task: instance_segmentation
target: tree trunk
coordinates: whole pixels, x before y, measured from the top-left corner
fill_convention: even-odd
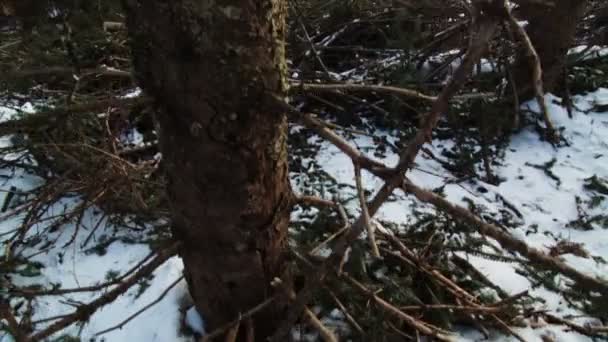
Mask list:
[[[563,73],[568,50],[572,45],[574,40],[578,23],[584,14],[587,4],[587,0],[566,0],[554,1],[554,6],[540,4],[536,1],[518,0],[520,19],[528,21],[526,30],[540,58],[543,74],[544,89],[548,92],[555,90]],[[524,99],[528,99],[534,96],[534,91],[532,85],[532,59],[528,54],[525,48],[520,48],[514,67],[514,75],[515,83]]]
[[[153,98],[160,129],[160,146],[168,181],[167,190],[171,204],[173,236],[183,243],[180,251],[190,292],[210,331],[238,317],[240,313],[258,304],[272,295],[271,280],[284,273],[284,255],[292,196],[288,179],[286,142],[287,130],[286,116],[264,100],[269,92],[284,96],[287,89],[284,43],[286,6],[283,0],[172,0],[125,0],[136,75],[144,91]],[[281,314],[282,305],[273,305],[273,309],[266,310],[254,320],[256,337],[260,338],[272,333],[277,316]]]

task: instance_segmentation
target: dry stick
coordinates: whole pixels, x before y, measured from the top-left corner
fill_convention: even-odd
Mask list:
[[[477,216],[465,208],[451,203],[443,198],[431,192],[421,188],[407,180],[405,180],[403,187],[405,191],[412,194],[418,199],[423,202],[432,204],[439,210],[447,213],[454,217],[477,227],[477,230],[483,235],[487,235],[499,242],[503,248],[520,253],[532,262],[536,263],[547,269],[557,271],[569,277],[577,282],[581,286],[589,290],[600,292],[604,295],[608,295],[608,283],[602,280],[583,274],[562,261],[528,245],[523,241],[516,238],[503,231],[498,227],[492,224],[484,222]]]
[[[491,307],[499,307],[507,305],[515,302],[524,297],[530,296],[529,295],[529,290],[525,290],[516,294],[501,300],[495,303],[491,304]]]
[[[295,198],[296,205],[297,204],[313,206],[317,206],[335,208],[337,207],[337,205],[334,201],[324,199],[316,196],[302,195],[297,195]]]
[[[325,326],[308,307],[306,307],[304,313],[306,317],[309,321],[317,330],[325,342],[336,342],[338,341],[333,332],[326,327]]]
[[[328,293],[332,298],[340,310],[344,315],[346,319],[351,325],[354,328],[362,335],[364,334],[364,331],[354,318],[352,316],[347,309],[332,290],[327,287],[325,287]]]
[[[561,318],[548,313],[542,313],[548,323],[555,324],[559,324],[564,325],[573,330],[584,335],[592,337],[601,337],[606,338],[608,333],[608,328],[604,327],[582,326],[573,322]]]
[[[341,235],[350,228],[350,224],[345,210],[342,205],[338,204],[337,210],[340,216],[343,223],[343,227],[338,230],[338,231],[331,235],[325,240],[320,243],[314,248],[308,252],[308,255],[312,256],[316,255],[318,251],[336,238]]]
[[[372,226],[368,208],[367,206],[367,202],[362,183],[361,176],[361,169],[360,164],[354,163],[355,175],[355,180],[362,213],[363,223],[366,228],[369,242],[373,258],[381,258],[380,252],[379,252],[375,236],[374,227]]]
[[[226,342],[235,342],[237,337],[240,326],[241,320],[238,320],[235,325],[229,329],[224,340]]]
[[[455,297],[463,299],[471,305],[478,306],[476,297],[470,294],[452,281],[423,261],[418,258],[415,254],[395,237],[390,235],[384,235],[391,240],[400,253],[388,252],[392,255],[406,262],[411,263],[416,267],[421,270],[429,276],[432,277],[445,286]]]
[[[311,50],[306,53],[312,51],[313,55],[323,70],[329,80],[334,80],[331,73],[321,58],[319,52],[318,52],[312,39],[309,34],[305,24],[302,18],[302,12],[300,11],[298,2],[294,0],[292,6],[290,6],[294,11],[296,15],[296,18],[303,32],[306,39],[309,44]]]
[[[343,223],[343,227],[323,241],[310,251],[307,253],[313,257],[319,250],[325,246],[330,242],[343,233],[349,228],[349,223],[347,215],[342,205],[338,203],[318,197],[314,196],[295,196],[295,203],[300,204],[318,206],[334,208],[338,213]]]
[[[338,340],[332,331],[325,326],[321,320],[310,310],[308,306],[305,306],[304,311],[304,315],[312,326],[318,331],[323,341],[328,342],[337,342]],[[280,281],[274,284],[281,287],[281,288],[286,294],[290,301],[296,298],[295,292],[290,288],[284,287]]]
[[[69,76],[74,74],[74,68],[61,66],[57,67],[49,67],[37,69],[18,70],[10,72],[5,76],[8,78],[28,78],[40,76],[59,75],[65,75]],[[97,76],[102,76],[124,78],[130,78],[133,76],[130,72],[113,68],[103,67],[102,68],[86,69],[82,70],[80,77]]]
[[[409,98],[417,99],[429,102],[436,102],[441,96],[435,96],[427,95],[415,90],[400,87],[377,85],[353,84],[326,84],[304,83],[291,79],[292,91],[297,91],[301,90],[313,92],[331,92],[342,91],[365,92],[375,92],[403,96]],[[479,98],[487,98],[496,94],[484,92],[480,93],[457,95],[452,95],[454,100],[469,100]]]
[[[14,337],[17,342],[27,341],[25,334],[22,330],[14,315],[8,302],[0,300],[0,319],[3,319],[7,321],[8,332]]]
[[[180,243],[176,242],[159,252],[157,256],[147,264],[140,269],[132,276],[128,278],[113,289],[109,291],[95,300],[79,307],[71,314],[69,314],[62,319],[49,326],[45,329],[34,334],[29,337],[27,341],[40,341],[62,330],[78,321],[85,321],[91,317],[99,308],[112,302],[118,297],[126,292],[140,280],[153,272],[166,261],[177,253],[177,251]]]
[[[244,313],[234,320],[225,324],[208,334],[206,334],[201,338],[200,342],[209,342],[213,339],[220,336],[233,327],[238,322],[244,319],[248,318],[252,316],[258,312],[264,309],[275,301],[276,297],[270,297],[261,303],[250,309]]]
[[[337,90],[344,91],[373,92],[393,94],[397,94],[406,97],[424,100],[430,102],[436,101],[438,97],[426,95],[418,91],[399,87],[375,85],[351,84],[322,84],[304,83],[292,82],[295,90],[301,89],[307,91],[332,92]]]
[[[380,307],[385,311],[397,317],[412,328],[428,336],[431,336],[440,341],[453,341],[455,340],[451,337],[442,333],[440,328],[434,326],[419,320],[414,317],[407,314],[400,310],[396,307],[384,300],[368,289],[363,285],[353,278],[345,274],[343,275],[353,287],[353,288],[369,297]]]
[[[363,164],[371,159],[364,159],[364,155],[349,145],[344,145],[342,139],[322,125],[310,121],[310,117],[303,115],[289,105],[281,98],[275,95],[271,96],[275,104],[290,113],[299,115],[308,126],[314,129],[323,137],[327,136],[339,138],[330,141],[343,151],[347,151],[353,162],[359,161],[360,165],[376,175],[387,180],[371,201],[368,206],[370,216],[373,216],[390,196],[395,188],[400,187],[404,177],[404,173],[410,169],[420,149],[425,142],[430,140],[431,134],[439,119],[441,114],[447,112],[449,99],[460,89],[471,73],[474,65],[485,50],[489,39],[493,36],[498,24],[498,19],[490,17],[481,17],[473,22],[474,29],[470,37],[469,48],[462,63],[434,102],[431,110],[425,117],[417,134],[400,155],[398,166],[388,174],[383,172],[387,170],[381,163]],[[359,236],[365,228],[361,215],[349,230],[337,241],[331,254],[316,272],[306,279],[305,285],[291,305],[284,322],[280,325],[269,341],[280,342],[289,334],[292,327],[300,316],[311,297],[313,290],[319,287],[328,274],[334,271],[337,265],[339,265],[347,249]]]
[[[404,311],[418,311],[439,310],[444,311],[442,310],[459,311],[465,312],[484,313],[500,313],[503,309],[503,308],[491,306],[466,306],[462,305],[440,304],[432,304],[428,305],[408,306],[398,307]]]
[[[497,316],[494,314],[489,315],[495,320],[502,329],[513,336],[517,339],[522,342],[526,342],[526,340],[520,335],[516,332],[507,324]]]
[[[519,24],[510,11],[508,11],[509,24],[524,45],[529,55],[532,59],[533,66],[533,85],[535,93],[535,97],[546,125],[547,126],[548,136],[549,140],[553,143],[559,142],[559,136],[552,123],[549,116],[548,110],[544,96],[543,83],[542,75],[543,75],[540,59],[528,35],[523,27]]]
[[[15,295],[21,295],[27,298],[30,298],[36,296],[61,295],[70,293],[85,292],[89,292],[98,291],[104,288],[120,283],[124,279],[130,274],[134,272],[157,253],[156,251],[152,251],[129,270],[117,278],[107,282],[98,285],[85,287],[62,289],[39,290],[19,289],[10,289],[8,293]]]
[[[153,301],[146,305],[142,308],[118,324],[106,329],[99,332],[95,333],[95,337],[96,336],[102,335],[117,329],[122,329],[125,325],[138,316],[153,306],[161,301],[169,292],[173,288],[181,281],[184,279],[184,276],[181,276],[172,283]]]
[[[341,235],[350,228],[348,224],[344,224],[346,225],[340,229],[325,240],[320,243],[309,252],[308,251],[308,255],[313,256],[314,256],[318,253],[321,248],[325,247],[328,243],[332,241],[336,238]]]

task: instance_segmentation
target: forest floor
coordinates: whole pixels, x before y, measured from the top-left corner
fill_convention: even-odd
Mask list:
[[[562,135],[567,142],[566,146],[556,147],[542,140],[533,128],[526,128],[513,136],[501,159],[492,166],[492,171],[503,181],[497,186],[477,180],[457,178],[440,163],[445,154],[457,146],[455,141],[437,139],[427,147],[436,158],[421,153],[410,175],[412,182],[430,189],[442,188],[442,192],[450,201],[474,209],[486,219],[511,222],[509,232],[534,247],[550,252],[561,246],[570,246],[570,254],[561,255],[567,263],[588,274],[608,276],[608,194],[608,93],[608,89],[600,89],[591,93],[573,97],[575,109],[571,118],[555,96],[547,95],[551,117],[556,127],[563,127]],[[123,229],[103,220],[102,211],[91,208],[81,219],[85,234],[74,234],[75,224],[54,232],[46,238],[53,244],[34,244],[24,255],[34,255],[30,263],[11,276],[11,282],[18,286],[41,285],[47,288],[59,283],[64,288],[82,287],[103,282],[125,272],[151,252],[147,242],[153,233],[145,230]],[[141,282],[115,301],[96,312],[86,324],[71,327],[64,331],[65,336],[79,336],[82,341],[193,341],[192,328],[199,329],[203,324],[190,307],[185,281],[180,280],[183,265],[178,257],[174,257],[157,269],[152,277]],[[528,289],[531,295],[545,300],[540,308],[560,317],[567,317],[581,325],[590,320],[573,308],[559,295],[525,276],[520,264],[505,261],[509,256],[499,260],[459,252],[491,280],[511,295]],[[312,181],[308,176],[321,168],[339,184],[351,184],[341,188],[340,198],[354,198],[347,210],[354,214],[358,208],[351,160],[331,145],[317,138],[308,138],[308,144],[316,146],[314,154],[301,158],[302,168],[291,174],[294,189],[298,191],[309,187]],[[376,217],[377,221],[407,226],[417,219],[419,212],[434,213],[433,209],[399,192],[392,201],[385,204]],[[35,304],[33,319],[38,320],[68,313],[76,303],[88,302],[100,296],[98,291],[41,297]],[[590,339],[577,333],[565,331],[563,327],[538,322],[515,330],[528,341],[540,341],[551,335],[555,341],[586,341]],[[39,185],[40,179],[19,170],[0,170],[0,204],[11,188],[26,191]],[[20,226],[20,217],[11,217],[0,224],[0,255],[4,254],[4,238]],[[122,327],[98,336],[96,334],[114,326],[166,293],[162,300]],[[63,199],[48,210],[49,217],[79,203],[79,197]],[[482,339],[481,334],[463,327],[454,332],[458,340],[469,341]],[[357,136],[350,140],[363,150],[375,148],[376,144],[371,137]],[[364,185],[372,192],[382,185],[381,181],[364,172]],[[388,150],[381,159],[391,166],[398,158]],[[389,143],[395,140],[393,131],[378,131]],[[299,210],[293,213],[294,220],[305,219],[310,213]],[[2,137],[0,146],[11,145],[11,137]],[[0,342],[7,342],[13,339],[0,331]],[[509,340],[505,336],[495,333],[490,340]],[[328,197],[321,185],[314,192]],[[11,111],[5,108],[3,120],[9,119]],[[535,111],[535,102],[523,106]],[[323,317],[330,326],[335,320],[330,317]],[[480,175],[485,172],[481,165],[477,165]],[[556,286],[560,287],[560,279],[553,279]],[[88,240],[88,234],[101,225]],[[74,235],[76,243],[67,244]],[[183,324],[185,315],[190,325]],[[43,222],[38,229],[45,228]]]

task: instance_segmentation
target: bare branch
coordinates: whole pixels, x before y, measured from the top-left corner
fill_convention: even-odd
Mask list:
[[[512,29],[522,42],[532,60],[533,73],[532,77],[533,87],[535,91],[535,97],[544,120],[547,127],[548,139],[553,143],[559,142],[559,136],[552,123],[549,116],[548,110],[544,96],[543,83],[543,73],[540,59],[528,35],[523,27],[519,24],[510,11],[507,11],[509,23]]]
[[[95,336],[103,335],[114,330],[121,329],[128,323],[135,318],[153,306],[161,301],[170,291],[172,289],[180,282],[185,278],[181,276],[172,283],[153,301],[146,305],[142,308],[118,324],[116,325],[96,333],[95,332]]]
[[[441,329],[430,324],[421,321],[412,316],[409,315],[400,310],[388,302],[384,300],[368,289],[363,285],[353,278],[347,275],[343,275],[356,290],[371,298],[378,306],[388,313],[397,317],[412,328],[428,336],[431,336],[440,341],[455,341],[455,339],[443,333]]]
[[[140,280],[153,272],[167,260],[176,254],[179,244],[180,243],[176,242],[159,252],[155,258],[145,265],[132,276],[128,278],[113,289],[109,291],[97,299],[85,305],[78,307],[73,313],[66,316],[60,320],[52,324],[43,330],[32,335],[26,340],[31,341],[39,341],[48,337],[57,332],[62,330],[78,321],[85,321],[91,317],[98,309],[112,302],[127,291]]]
[[[598,291],[604,295],[608,295],[608,282],[598,279],[582,273],[573,268],[562,261],[528,245],[523,241],[513,237],[496,226],[492,224],[484,222],[477,216],[466,209],[451,203],[440,196],[419,187],[409,181],[405,181],[403,187],[405,191],[412,194],[418,199],[423,202],[433,204],[436,208],[449,214],[455,218],[459,219],[477,227],[480,233],[491,237],[497,241],[505,248],[511,251],[515,251],[526,257],[531,261],[547,269],[557,271],[569,277],[577,282],[580,286],[593,291]]]

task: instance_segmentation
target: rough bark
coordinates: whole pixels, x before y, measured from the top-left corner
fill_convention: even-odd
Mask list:
[[[519,7],[519,19],[529,21],[526,30],[535,49],[540,59],[543,72],[543,78],[544,88],[547,92],[554,91],[558,85],[562,75],[568,49],[572,46],[578,23],[584,14],[588,1],[584,0],[566,0],[554,1],[554,7],[534,1],[528,1],[518,0]],[[528,99],[534,97],[533,78],[533,61],[526,48],[522,46],[520,50],[514,65],[514,81],[524,99]]]
[[[168,194],[171,204],[174,237],[184,242],[180,251],[185,267],[185,275],[196,306],[204,316],[208,331],[220,326],[272,295],[270,281],[284,271],[284,253],[292,192],[288,183],[286,143],[287,127],[286,115],[263,101],[269,91],[283,97],[287,90],[284,44],[286,6],[283,0],[124,0],[137,78],[144,91],[154,99],[160,130],[160,145],[168,181]],[[271,333],[282,305],[275,305],[255,319],[256,336],[262,337]]]

